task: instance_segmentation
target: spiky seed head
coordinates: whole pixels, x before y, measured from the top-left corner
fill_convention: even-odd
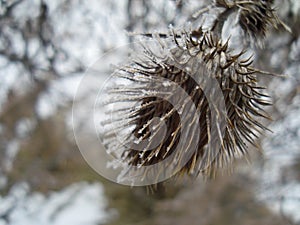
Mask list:
[[[260,37],[265,37],[266,35],[267,30],[271,27],[275,27],[277,28],[278,23],[278,19],[274,9],[273,10],[272,5],[273,1],[267,0],[256,0],[248,4],[239,5],[240,9],[241,9],[239,15],[239,23],[242,28],[246,33],[255,38]]]
[[[218,7],[225,8],[228,10],[231,10],[231,12],[237,12],[238,20],[239,25],[248,36],[258,40],[265,37],[269,29],[274,28],[278,28],[279,25],[285,29],[290,32],[290,28],[280,20],[273,6],[275,0],[248,0],[244,1],[234,0],[215,0],[214,5]]]
[[[255,145],[255,139],[259,133],[267,129],[260,123],[259,118],[269,118],[262,107],[271,104],[266,100],[267,96],[261,93],[262,87],[258,85],[256,76],[260,71],[251,67],[251,58],[244,59],[243,53],[232,55],[228,47],[228,42],[221,42],[213,32],[205,32],[201,29],[189,32],[172,32],[165,40],[155,37],[158,45],[165,50],[163,57],[159,57],[150,49],[146,49],[147,60],[137,61],[118,70],[115,74],[120,77],[126,78],[132,82],[129,86],[118,88],[113,88],[112,92],[117,93],[119,98],[111,97],[112,102],[125,102],[134,99],[139,102],[138,106],[130,106],[119,116],[118,121],[128,121],[120,129],[128,131],[124,139],[130,141],[137,140],[134,147],[124,148],[119,145],[115,148],[114,140],[108,140],[107,145],[112,151],[122,151],[121,158],[127,165],[143,167],[145,176],[154,176],[148,174],[147,167],[161,162],[174,155],[175,169],[187,154],[188,158],[175,175],[185,174],[192,175],[202,174],[209,175],[217,169],[226,167],[234,158],[245,155],[248,151],[247,143]],[[217,89],[221,89],[221,95],[216,102],[210,103],[207,94],[202,90],[208,77],[217,80],[217,85],[210,87],[210,94],[217,93]],[[176,95],[172,88],[174,85],[181,88],[191,100],[196,110],[184,119],[181,118],[182,112],[192,112],[192,106],[186,103],[185,97]],[[191,127],[197,125],[199,131],[190,130],[186,133],[181,132],[184,126]],[[211,128],[213,121],[218,121],[217,117],[224,117],[224,121],[217,124],[218,129]],[[209,149],[210,143],[221,142],[219,149]],[[225,109],[217,108],[223,98]],[[161,78],[171,82],[169,86],[161,82]],[[158,168],[156,173],[163,173],[166,168]],[[209,152],[214,151],[217,152],[211,158]],[[185,144],[179,146],[179,142],[183,139]],[[153,125],[154,118],[161,118]],[[158,139],[160,139],[160,143],[151,143]],[[164,122],[164,126],[160,126],[160,121]],[[173,97],[173,104],[169,103]],[[163,166],[168,167],[168,163]]]

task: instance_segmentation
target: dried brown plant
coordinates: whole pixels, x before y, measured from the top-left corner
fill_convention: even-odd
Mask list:
[[[170,168],[175,171],[173,175],[187,174],[194,176],[199,174],[211,175],[219,168],[226,168],[236,158],[248,154],[248,142],[256,147],[255,140],[266,128],[261,122],[261,118],[271,119],[262,108],[271,104],[268,95],[264,94],[262,86],[258,84],[257,76],[268,73],[252,67],[252,57],[245,57],[246,50],[234,55],[229,45],[229,40],[222,40],[222,28],[225,20],[231,13],[238,12],[239,24],[246,33],[256,38],[264,37],[269,27],[281,24],[272,7],[272,1],[234,1],[218,0],[214,2],[213,7],[221,7],[225,10],[220,13],[210,29],[201,28],[188,30],[172,30],[167,34],[145,34],[146,38],[156,43],[145,47],[140,59],[134,59],[131,63],[116,70],[114,76],[124,78],[130,81],[130,85],[114,87],[110,90],[110,102],[115,104],[136,101],[138,105],[118,109],[110,125],[116,128],[114,132],[124,134],[123,138],[126,142],[116,145],[114,137],[109,133],[103,135],[107,148],[112,152],[121,151],[119,157],[128,167],[123,176],[134,176],[134,172],[141,170],[144,178],[149,179],[162,176]],[[216,85],[211,85],[210,79],[216,80]],[[178,88],[187,94],[179,94]],[[126,121],[121,126],[119,121]],[[152,171],[151,166],[158,166]],[[166,84],[166,79],[171,84]]]

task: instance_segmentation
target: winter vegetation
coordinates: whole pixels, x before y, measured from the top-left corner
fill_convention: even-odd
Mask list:
[[[299,210],[300,206],[300,73],[300,4],[298,0],[112,0],[0,0],[0,225],[39,224],[43,225],[80,224],[98,225],[103,224],[119,225],[218,224],[300,224]],[[85,143],[86,147],[94,152],[107,151],[122,161],[132,177],[139,167],[155,165],[176,152],[177,145],[184,149],[190,149],[189,143],[197,143],[198,148],[187,156],[180,151],[173,159],[186,159],[185,163],[164,164],[151,170],[144,169],[142,174],[144,178],[162,177],[157,169],[172,171],[170,178],[149,190],[143,187],[122,186],[106,179],[94,171],[84,159],[78,142]],[[111,74],[115,79],[99,98],[116,104],[118,113],[114,114],[106,128],[99,133],[106,148],[100,149],[98,144],[90,141],[95,129],[95,125],[86,120],[96,117],[96,127],[105,119],[104,110],[94,117],[93,97],[98,95],[102,85]],[[196,106],[193,111],[182,95],[176,95],[175,108],[181,112],[198,117],[186,117],[185,122],[194,129],[200,128],[200,133],[194,132],[187,134],[178,133],[179,117],[163,98],[169,93],[176,93],[179,85]],[[164,130],[150,125],[151,118],[166,117],[166,141],[141,154],[135,150],[145,149],[144,140],[153,135],[163,136]],[[136,147],[124,149],[115,145],[115,139],[108,135],[109,129],[120,124],[114,122],[121,118],[123,122],[128,118],[132,119],[130,127],[127,120],[123,130],[114,130],[122,140],[135,141]],[[218,90],[224,98],[226,112],[210,106],[204,93],[216,93]],[[209,85],[206,79],[192,80],[190,75],[199,71],[217,79],[219,89]],[[75,103],[80,117],[72,121],[72,107],[74,97],[87,73],[90,79],[77,96]],[[226,125],[220,122],[224,136],[220,136],[217,129],[209,130],[208,126],[219,119],[218,115],[225,117]],[[221,151],[216,152],[208,147],[210,142],[222,144]],[[128,104],[128,96],[139,98],[140,106]],[[107,161],[94,157],[94,164],[106,168]],[[120,180],[133,184],[132,180],[126,181],[128,173],[121,168]],[[80,140],[73,134],[73,128],[80,130]],[[163,81],[173,81],[159,86],[153,80]],[[187,141],[175,143],[180,137]],[[142,39],[143,45],[135,44]],[[115,170],[112,165],[108,170]]]

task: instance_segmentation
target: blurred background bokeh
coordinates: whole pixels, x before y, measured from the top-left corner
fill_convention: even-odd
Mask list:
[[[181,225],[185,224],[212,225],[242,224],[246,225],[263,224],[300,224],[300,48],[300,0],[276,0],[275,4],[280,16],[292,29],[294,33],[289,33],[284,30],[272,30],[268,36],[262,49],[253,47],[256,67],[281,74],[288,74],[287,78],[271,77],[263,77],[260,82],[267,86],[275,105],[268,108],[273,118],[272,122],[264,121],[274,133],[269,132],[260,139],[261,151],[251,150],[251,164],[244,160],[236,161],[233,172],[218,175],[214,180],[204,180],[200,177],[194,181],[185,180],[174,183],[170,181],[165,184],[165,189],[160,188],[154,193],[148,193],[144,187],[130,187],[122,186],[107,180],[92,170],[84,160],[75,142],[72,127],[72,106],[73,98],[79,83],[89,65],[117,47],[130,43],[132,38],[127,31],[138,32],[166,31],[170,25],[180,27],[187,21],[192,20],[192,15],[211,1],[205,0],[88,0],[0,0],[0,225],[45,225],[76,224],[97,225],[103,224],[118,225]],[[100,66],[99,72],[94,71],[98,79],[102,80],[111,73],[107,65]],[[116,61],[122,61],[124,56],[116,54]],[[88,129],[81,120],[81,129]],[[85,96],[80,99],[84,107]],[[108,59],[109,63],[114,63],[114,59]]]

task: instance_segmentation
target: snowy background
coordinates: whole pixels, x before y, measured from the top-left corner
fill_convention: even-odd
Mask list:
[[[98,81],[103,82],[111,72],[110,64],[123,61],[123,54],[106,54],[131,42],[133,38],[127,35],[127,31],[142,32],[167,30],[170,24],[181,27],[199,9],[210,1],[132,0],[0,0],[0,225],[15,225],[38,224],[42,225],[79,224],[93,225],[108,224],[231,224],[300,224],[300,63],[300,4],[298,0],[275,0],[280,15],[293,30],[293,35],[281,30],[274,31],[267,37],[264,49],[255,49],[257,66],[266,70],[287,74],[288,78],[264,78],[260,81],[267,86],[274,102],[274,107],[268,109],[274,120],[267,126],[273,131],[261,138],[262,154],[253,152],[251,165],[244,162],[237,162],[237,168],[231,176],[221,176],[215,181],[203,182],[201,176],[196,182],[185,182],[176,186],[168,184],[167,192],[162,191],[148,196],[145,189],[123,187],[105,180],[88,167],[77,148],[72,131],[71,107],[74,95],[79,84],[87,69],[96,61],[102,59],[93,73]],[[88,132],[90,128],[83,123],[75,124]],[[87,97],[83,95],[81,101],[84,108]],[[93,90],[87,87],[86,96]]]

